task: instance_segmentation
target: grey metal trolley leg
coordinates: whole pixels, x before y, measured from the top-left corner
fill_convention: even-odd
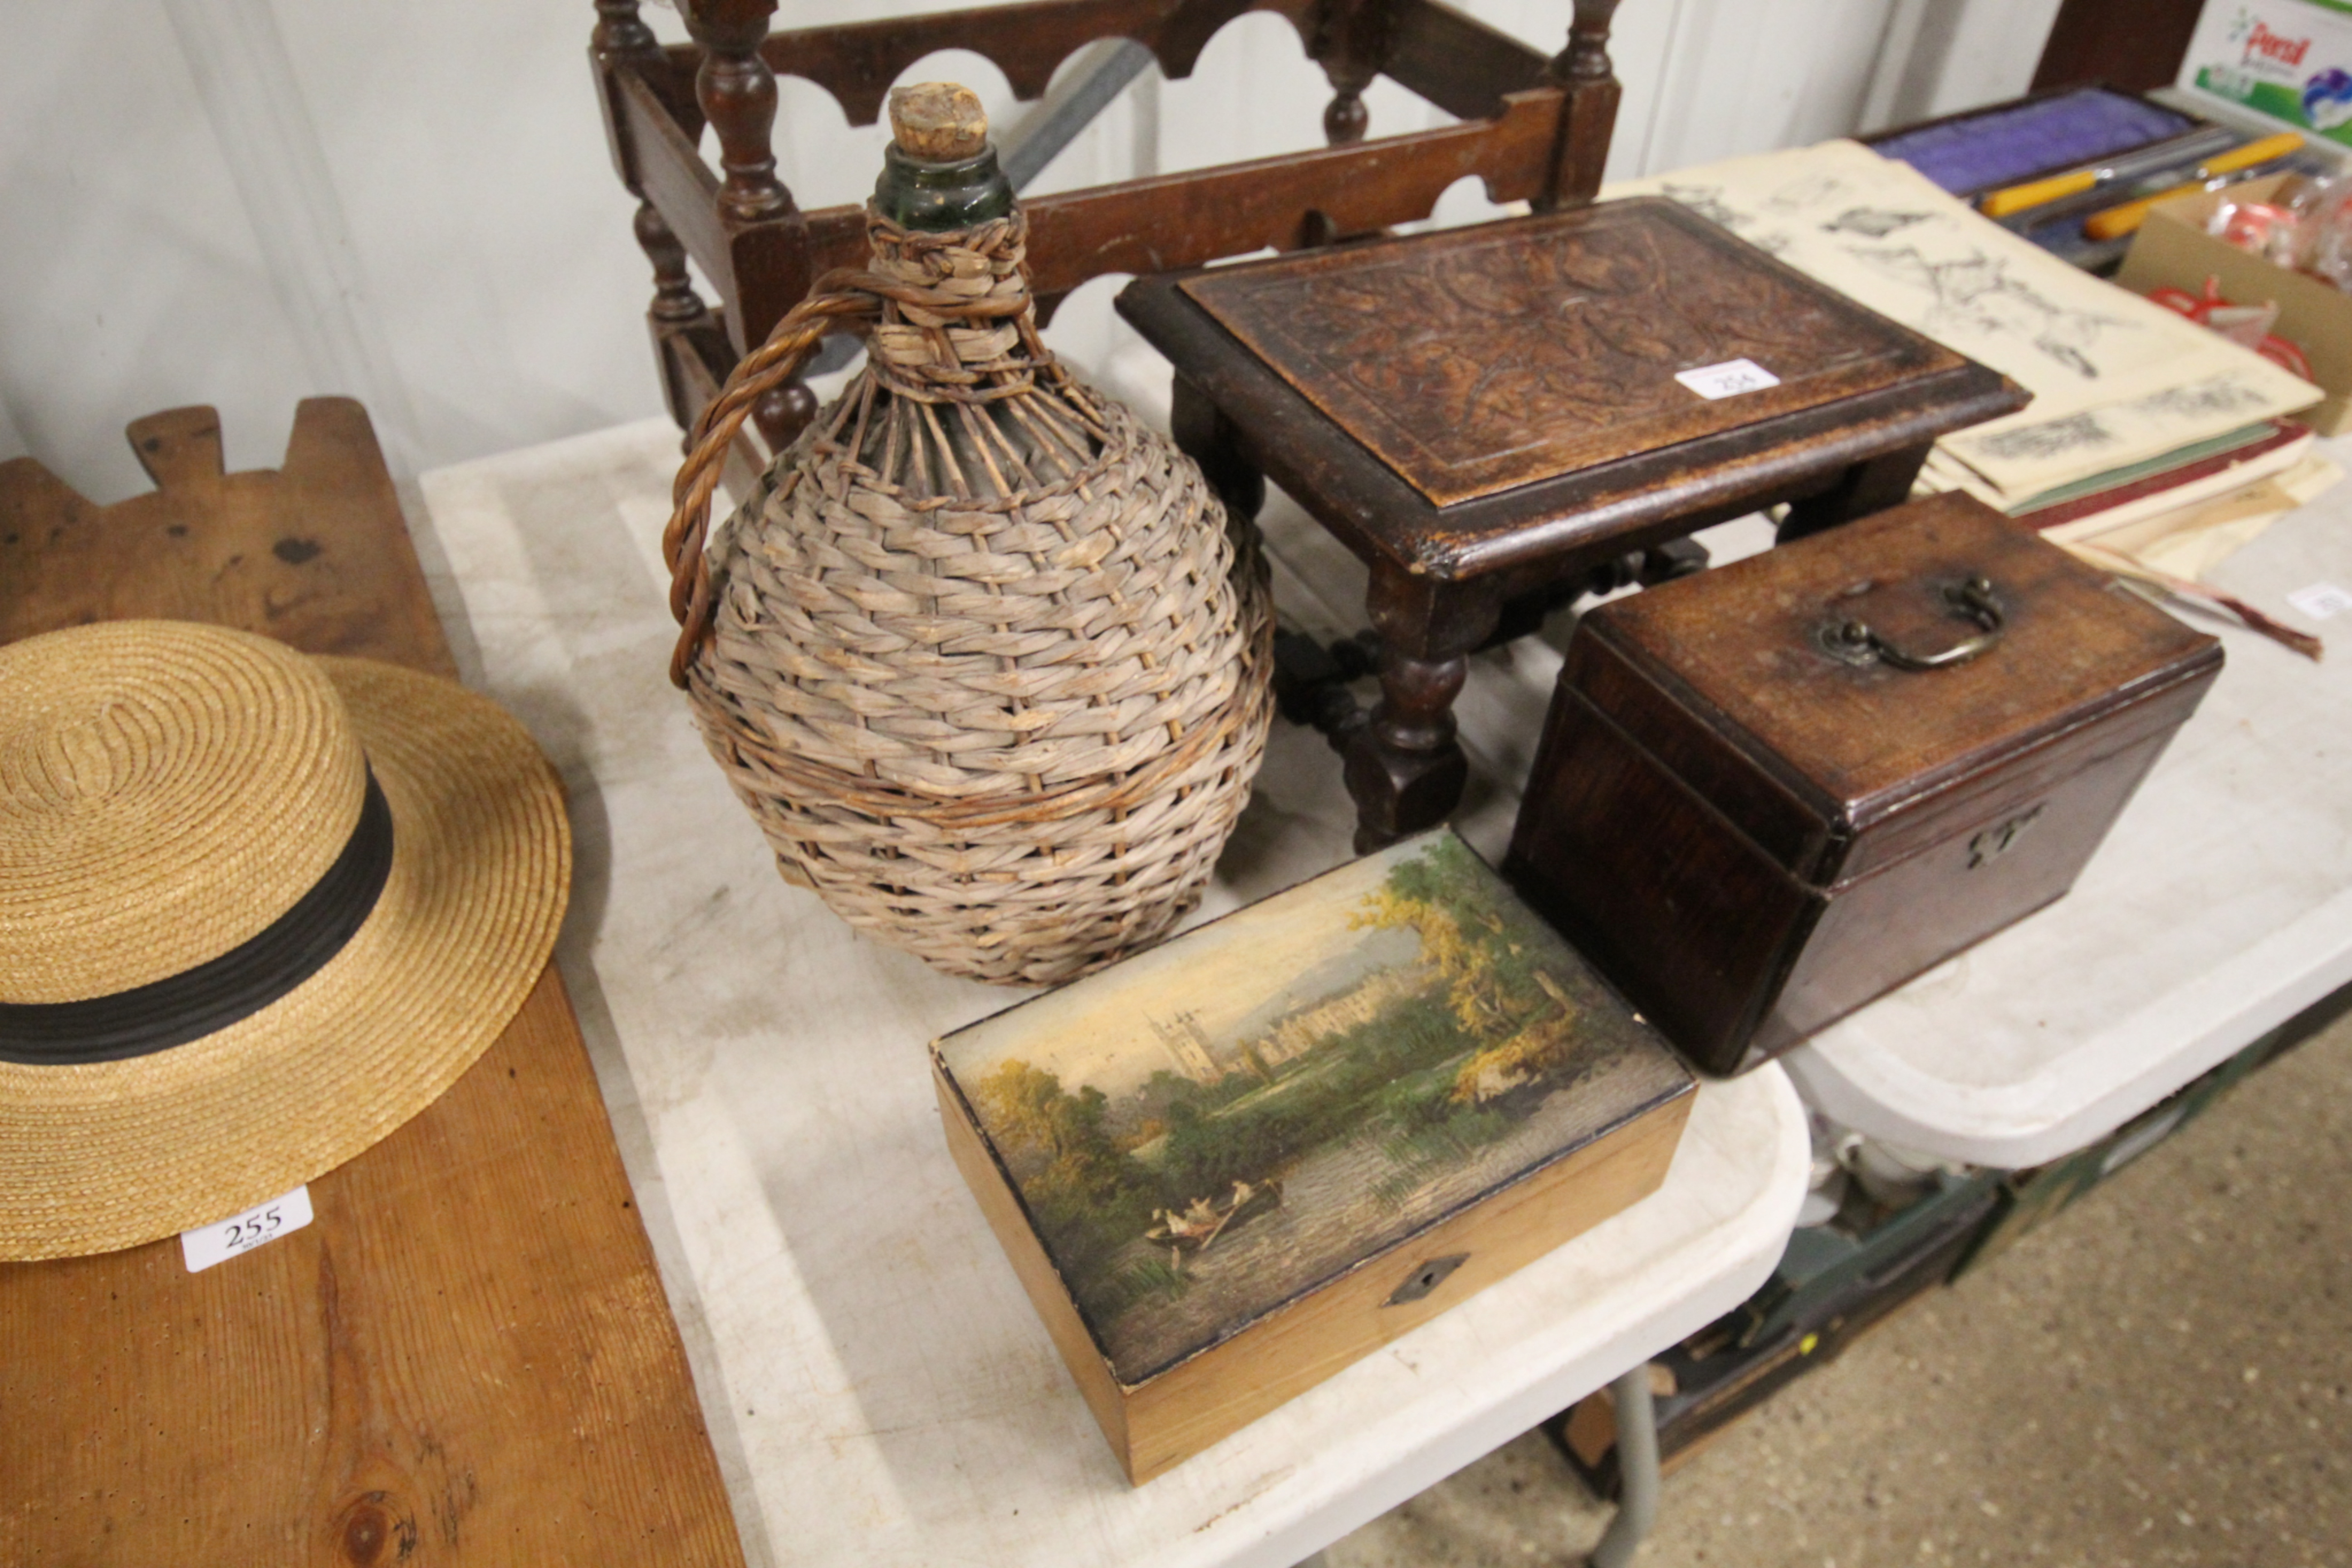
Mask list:
[[[1591,1568],[1629,1568],[1640,1545],[1654,1524],[1660,1487],[1658,1444],[1649,1367],[1645,1362],[1619,1377],[1612,1385],[1621,1488],[1620,1509],[1589,1559]]]

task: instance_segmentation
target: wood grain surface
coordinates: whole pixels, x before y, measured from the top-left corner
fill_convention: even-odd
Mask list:
[[[309,1227],[198,1275],[186,1273],[175,1238],[97,1258],[0,1266],[0,1564],[740,1564],[742,1554],[682,1351],[566,994],[551,965],[506,1033],[447,1094],[366,1153],[309,1184],[317,1216]],[[0,465],[0,642],[94,619],[160,615],[244,626],[311,651],[373,656],[448,675],[455,672],[364,411],[350,399],[312,399],[300,405],[283,470],[223,474],[218,420],[211,408],[173,409],[133,423],[131,441],[161,490],[100,509],[28,458]]]
[[[1726,1074],[1787,1049],[1907,979],[2063,896],[2222,664],[2221,644],[2158,611],[1973,498],[1946,493],[1591,611],[1572,637],[1505,868],[1523,893],[1698,1066]],[[1925,671],[1846,662],[1826,649],[1825,633],[1854,616],[1923,655],[1951,647],[1981,628],[1955,616],[1943,589],[1979,574],[1993,584],[2003,614],[1999,640],[1969,661]]]
[[[1210,269],[1186,278],[1181,289],[1321,412],[1440,507],[1963,367],[1961,357],[1856,306],[1670,201],[1640,197],[1534,219],[1328,249],[1262,264]],[[1675,379],[1678,373],[1746,359],[1776,383],[1728,397],[1709,398]]]
[[[1922,795],[2001,766],[2040,744],[2106,717],[2182,680],[2208,682],[2221,665],[2221,646],[1972,497],[1953,491],[1848,524],[1836,537],[1804,541],[1595,611],[1589,635],[1680,697],[1697,717],[1815,807],[1865,832],[1894,814],[1919,812]],[[1858,668],[1823,654],[1826,628],[1859,617],[1898,644],[1931,655],[1980,630],[1954,612],[1942,591],[1974,575],[1989,581],[2006,613],[1997,643],[1981,657],[1929,673],[1904,670],[1882,660]],[[1817,881],[1853,873],[1851,866],[1804,872]]]
[[[1833,313],[1855,321],[1855,347],[1876,357],[1883,333],[1911,342],[1909,350],[1867,360],[1861,391],[1776,410],[1771,391],[1724,398],[1714,414],[1655,446],[1633,438],[1611,454],[1605,427],[1595,449],[1563,469],[1532,465],[1518,484],[1443,504],[1423,492],[1200,303],[1192,286],[1292,266],[1286,258],[1135,279],[1115,299],[1117,311],[1175,364],[1178,441],[1227,488],[1241,471],[1272,479],[1368,564],[1391,563],[1414,577],[1457,583],[1531,568],[1534,576],[1505,586],[1513,593],[1776,502],[1830,502],[1834,522],[1900,499],[1929,446],[1941,436],[2023,407],[2029,395],[2004,377],[1845,301]],[[1750,247],[1729,241],[1727,271],[1817,295],[1819,287]],[[1454,235],[1535,233],[1582,215],[1506,220]],[[1855,469],[1890,459],[1895,467],[1876,483],[1854,484]],[[1685,274],[1673,279],[1677,298],[1717,293]],[[1204,425],[1183,407],[1188,398],[1206,402],[1217,416]],[[1579,401],[1607,395],[1604,388],[1578,388]],[[1380,241],[1331,252],[1335,262]]]

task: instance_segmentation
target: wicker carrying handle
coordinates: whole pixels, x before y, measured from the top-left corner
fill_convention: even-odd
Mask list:
[[[726,455],[760,399],[792,378],[837,322],[876,317],[881,304],[877,291],[864,285],[881,282],[855,272],[830,274],[779,321],[764,342],[737,363],[718,395],[698,415],[689,434],[690,447],[673,485],[673,511],[662,537],[663,558],[671,574],[670,609],[682,628],[670,662],[670,679],[680,689],[688,686],[687,671],[713,622],[712,592],[705,548],[712,497],[721,478]]]
[[[825,334],[850,321],[862,331],[882,319],[888,305],[912,308],[935,321],[967,322],[1022,315],[1031,307],[1025,285],[1013,293],[979,297],[865,270],[838,270],[821,278],[811,293],[782,318],[761,346],[739,361],[721,390],[698,416],[689,435],[690,447],[673,485],[673,513],[663,533],[663,555],[672,576],[670,608],[682,629],[669,667],[673,685],[685,689],[688,670],[712,626],[714,607],[705,550],[711,499],[719,481],[727,452],[760,399],[792,378]],[[975,232],[983,243],[1021,247],[1027,226],[1017,217],[992,221]],[[869,225],[932,248],[954,243],[959,237],[949,235],[909,236],[869,213]]]

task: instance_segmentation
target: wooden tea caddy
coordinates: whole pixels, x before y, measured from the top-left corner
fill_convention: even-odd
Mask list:
[[[1662,1040],[1456,837],[1444,830],[1349,864],[934,1042],[935,1081],[951,1152],[1130,1480],[1143,1482],[1657,1189],[1665,1177],[1696,1085]]]
[[[1719,569],[1601,605],[1583,617],[1571,640],[1506,863],[1511,880],[1700,1068],[1727,1074],[1781,1052],[1894,986],[2063,895],[2221,667],[2222,647],[1972,498],[1952,493],[1915,502]]]

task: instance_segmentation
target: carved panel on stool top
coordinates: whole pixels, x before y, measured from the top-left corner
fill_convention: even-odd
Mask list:
[[[1882,388],[1959,360],[1846,300],[1670,203],[1639,199],[1398,241],[1330,248],[1289,260],[1202,273],[1181,288],[1295,389],[1433,503],[1444,506]]]

